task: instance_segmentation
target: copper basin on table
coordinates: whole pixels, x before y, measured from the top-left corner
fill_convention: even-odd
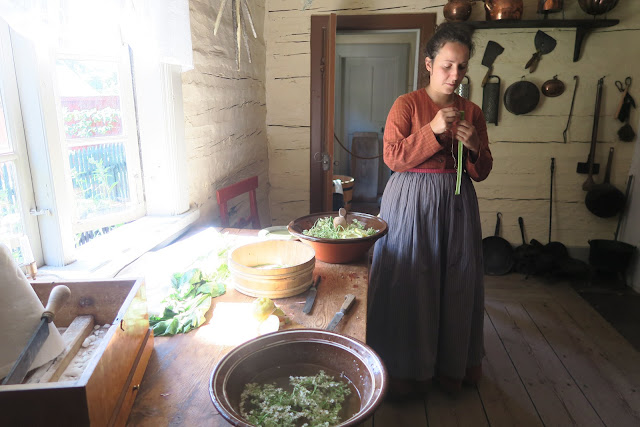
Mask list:
[[[240,397],[245,385],[252,382],[258,382],[262,373],[270,369],[281,369],[284,375],[295,375],[300,366],[313,365],[330,372],[343,373],[358,393],[360,402],[360,410],[338,426],[358,425],[370,417],[382,401],[386,392],[388,381],[386,369],[382,361],[374,351],[364,343],[345,335],[318,329],[291,329],[267,334],[246,342],[235,348],[222,358],[213,371],[210,383],[210,396],[217,410],[227,421],[236,426],[251,426],[241,416],[239,407]]]
[[[378,231],[374,235],[360,238],[344,239],[332,239],[320,238],[304,235],[303,231],[312,228],[317,219],[327,217],[335,217],[339,216],[338,212],[320,212],[301,217],[290,222],[288,226],[289,232],[304,243],[310,245],[315,251],[316,255],[316,259],[323,262],[341,264],[355,261],[363,257],[363,256],[379,238],[387,234],[388,228],[387,224],[383,219],[369,214],[353,212],[348,212],[346,217],[349,224],[354,218],[363,223],[366,228],[373,228]]]

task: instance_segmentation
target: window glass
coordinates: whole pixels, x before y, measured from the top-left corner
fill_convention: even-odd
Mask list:
[[[4,111],[2,96],[0,96],[0,154],[7,154],[11,152],[11,145],[8,136],[5,116]]]
[[[57,60],[56,65],[59,105],[61,112],[63,135],[68,156],[70,176],[74,194],[76,219],[80,221],[91,219],[104,215],[117,213],[127,209],[131,200],[126,151],[126,131],[123,120],[119,63],[115,61],[97,60],[84,60],[64,58]]]
[[[13,161],[0,162],[0,241],[5,244],[11,249],[15,259],[19,263],[23,263],[22,244],[22,240],[24,237],[24,227],[22,217],[21,206],[15,165]]]

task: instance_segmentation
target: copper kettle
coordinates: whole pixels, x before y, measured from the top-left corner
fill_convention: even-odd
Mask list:
[[[485,0],[485,11],[487,20],[499,20],[506,19],[519,20],[522,18],[523,8],[523,0]]]
[[[538,0],[538,5],[537,12],[540,13],[560,12],[563,8],[563,0]]]

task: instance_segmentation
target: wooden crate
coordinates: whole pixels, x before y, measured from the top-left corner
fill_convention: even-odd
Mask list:
[[[59,283],[70,287],[71,296],[63,308],[56,314],[55,323],[58,328],[68,327],[77,316],[93,315],[96,325],[111,325],[98,345],[81,375],[74,381],[68,381],[0,386],[0,426],[26,425],[31,426],[57,425],[72,426],[82,425],[101,426],[125,425],[153,348],[153,335],[149,327],[144,279],[112,279],[114,280],[47,283],[33,282],[32,286],[45,306],[52,288]]]

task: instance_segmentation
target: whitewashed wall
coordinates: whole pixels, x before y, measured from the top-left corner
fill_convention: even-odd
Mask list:
[[[506,50],[496,61],[493,72],[502,78],[502,92],[522,76],[539,85],[556,75],[566,84],[566,92],[558,98],[542,98],[537,109],[525,116],[514,116],[502,107],[498,126],[488,124],[491,146],[495,159],[493,172],[485,182],[476,185],[480,203],[484,236],[493,234],[496,211],[503,212],[503,236],[516,245],[521,242],[517,218],[523,215],[528,237],[546,242],[548,234],[550,158],[556,157],[552,238],[573,247],[586,247],[590,238],[613,238],[617,219],[601,219],[590,213],[584,205],[585,192],[580,188],[587,176],[576,174],[576,163],[586,161],[591,137],[597,80],[605,76],[596,161],[601,164],[602,172],[595,180],[602,181],[609,147],[615,147],[612,182],[623,192],[635,144],[617,141],[616,131],[621,125],[613,116],[621,96],[613,83],[630,75],[634,80],[631,93],[640,103],[640,43],[635,43],[640,34],[640,1],[623,1],[606,17],[621,20],[620,25],[595,31],[585,38],[581,59],[572,63],[575,29],[542,29],[558,41],[555,51],[544,56],[533,75],[523,68],[535,50],[533,39],[537,29],[484,30],[475,32],[476,52],[470,64],[471,99],[480,106],[482,101],[480,82],[487,68],[480,63],[488,40],[498,41]],[[271,210],[273,223],[286,224],[293,218],[309,213],[310,52],[310,15],[315,14],[437,13],[439,23],[443,21],[442,8],[446,0],[436,0],[266,0],[265,18],[267,130],[270,163],[269,170]],[[574,86],[574,74],[580,78],[567,144],[563,144],[562,133],[566,124]],[[592,19],[578,7],[576,1],[566,0],[565,19]],[[525,0],[524,19],[540,19],[536,12],[537,0]],[[476,2],[471,20],[485,20],[481,2]],[[638,110],[632,110],[632,123],[638,123]],[[549,19],[560,19],[561,15],[551,15]]]
[[[257,194],[261,225],[268,226],[271,220],[268,197],[268,160],[266,126],[265,75],[265,50],[263,34],[264,12],[264,1],[258,0],[249,2],[258,37],[249,39],[252,63],[249,63],[243,46],[240,69],[236,68],[231,8],[231,1],[227,3],[217,35],[213,34],[215,20],[222,0],[191,0],[190,14],[194,62],[194,69],[183,74],[183,87],[186,139],[189,176],[189,199],[192,206],[199,206],[201,213],[201,222],[219,224],[219,212],[216,199],[216,190],[254,175],[259,177],[259,187]],[[233,225],[240,217],[245,218],[249,213],[249,198],[245,195],[233,200],[229,207],[237,206],[237,213],[229,219]]]

